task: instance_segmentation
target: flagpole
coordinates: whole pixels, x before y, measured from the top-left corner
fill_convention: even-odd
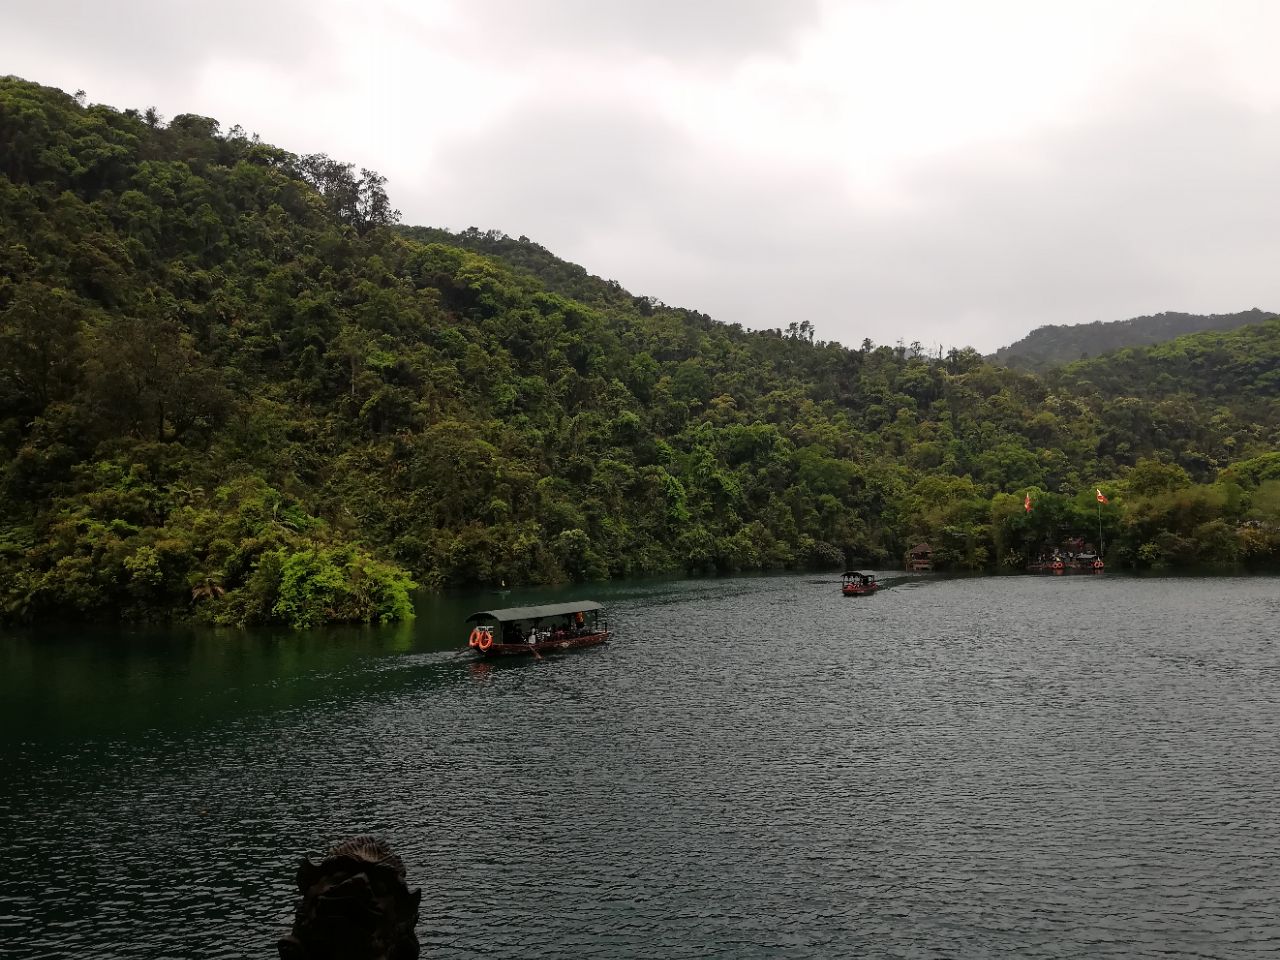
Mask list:
[[[1101,559],[1104,553],[1100,512],[1101,501],[1096,499],[1095,504],[1097,513],[1099,534],[1098,557]]]

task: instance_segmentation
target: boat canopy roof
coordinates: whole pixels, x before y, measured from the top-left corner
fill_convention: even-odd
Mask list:
[[[872,578],[872,575],[858,571],[851,570],[844,573],[842,577],[849,578],[859,577],[864,578]]]
[[[466,622],[491,619],[500,623],[529,620],[538,620],[552,617],[569,615],[580,612],[588,612],[602,609],[601,604],[591,601],[577,601],[579,602],[478,611],[467,617]]]

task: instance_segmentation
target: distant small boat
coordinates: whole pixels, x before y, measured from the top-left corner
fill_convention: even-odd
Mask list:
[[[1082,552],[1077,554],[1057,554],[1039,559],[1029,564],[1027,568],[1029,572],[1058,574],[1078,572],[1101,573],[1105,568],[1105,563],[1102,558],[1091,552]]]
[[[468,645],[482,656],[539,656],[543,654],[603,644],[609,637],[608,623],[600,604],[592,601],[579,601],[572,603],[500,609],[475,612],[464,621],[475,624],[469,636]]]
[[[874,575],[855,571],[847,571],[842,576],[842,584],[841,591],[844,596],[859,596],[872,594],[879,589],[879,585]]]
[[[1071,558],[1071,562],[1075,570],[1082,572],[1100,572],[1105,569],[1105,563],[1101,557],[1091,551],[1077,553]]]

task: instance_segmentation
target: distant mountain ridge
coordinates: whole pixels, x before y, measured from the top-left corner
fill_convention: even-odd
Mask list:
[[[998,350],[988,358],[998,364],[1017,369],[1037,372],[1128,347],[1148,346],[1197,332],[1230,330],[1271,319],[1277,313],[1254,308],[1236,313],[1205,315],[1170,312],[1118,321],[1068,325],[1047,325],[1034,330],[1024,338]]]
[[[1112,398],[1142,398],[1157,403],[1173,401],[1187,407],[1235,408],[1243,424],[1280,424],[1280,317],[1271,317],[1261,322],[1229,330],[1208,330],[1145,347],[1126,348],[1098,357],[1078,361],[1046,374],[1044,378],[1081,396],[1095,390]],[[1195,420],[1197,414],[1187,413],[1187,421]]]

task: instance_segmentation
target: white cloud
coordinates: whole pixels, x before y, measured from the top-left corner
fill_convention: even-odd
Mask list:
[[[11,15],[1,51],[8,70],[107,102],[213,115],[297,152],[321,151],[382,171],[407,222],[496,228],[529,236],[634,290],[747,324],[773,326],[808,317],[826,338],[971,342],[989,349],[1042,323],[1114,319],[1171,308],[1212,312],[1280,305],[1280,282],[1273,268],[1280,203],[1270,185],[1279,156],[1280,77],[1270,66],[1280,7],[1254,0],[1209,5],[1153,0],[1048,5],[999,0],[955,4],[928,0],[834,2],[551,0],[541,3],[446,0],[269,4],[144,3],[125,8],[57,0]]]

